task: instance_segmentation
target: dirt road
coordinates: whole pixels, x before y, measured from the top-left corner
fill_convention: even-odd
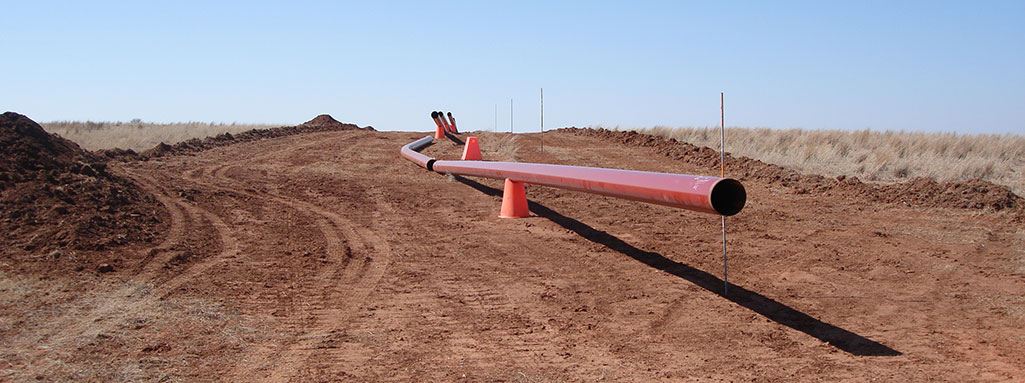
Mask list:
[[[729,221],[730,294],[723,296],[719,217],[550,188],[527,186],[534,218],[498,219],[501,182],[447,177],[426,171],[398,157],[398,148],[425,133],[342,131],[296,135],[221,147],[197,153],[111,166],[155,194],[172,221],[158,244],[123,248],[109,255],[117,271],[44,275],[4,269],[1,380],[318,381],[871,381],[1001,381],[1025,379],[1025,231],[1011,213],[974,209],[912,208],[836,196],[823,196],[745,179],[749,205]],[[538,137],[480,133],[484,159],[513,156],[528,161],[698,174],[710,172],[641,147],[557,131],[544,136],[545,153],[538,152]],[[440,141],[423,152],[441,158],[457,158],[462,147],[450,141]]]

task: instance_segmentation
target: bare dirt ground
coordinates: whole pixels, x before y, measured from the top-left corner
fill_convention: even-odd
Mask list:
[[[783,179],[744,174],[749,204],[739,215],[729,218],[730,291],[723,297],[719,217],[611,198],[527,185],[533,218],[498,219],[501,191],[499,181],[447,177],[424,170],[398,157],[399,147],[425,134],[350,130],[292,135],[108,165],[109,172],[134,181],[164,206],[166,221],[155,239],[101,250],[78,250],[57,260],[25,250],[7,250],[0,271],[0,381],[515,381],[1004,381],[1025,379],[1025,235],[1019,207],[949,207],[910,203],[830,186],[807,189]],[[546,133],[541,154],[537,135],[480,134],[485,159],[514,154],[519,160],[695,174],[718,172],[637,143],[570,131]],[[423,151],[438,158],[458,158],[462,147],[445,139]],[[114,271],[98,272],[97,263],[113,264]]]

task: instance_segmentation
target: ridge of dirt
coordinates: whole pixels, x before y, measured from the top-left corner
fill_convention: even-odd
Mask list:
[[[934,207],[1000,211],[1005,210],[1017,211],[1018,215],[1014,220],[1021,220],[1025,211],[1025,201],[1007,187],[979,179],[972,179],[964,181],[940,182],[930,178],[917,177],[905,182],[889,184],[868,184],[855,177],[840,176],[833,178],[817,175],[803,174],[788,168],[745,157],[737,157],[727,153],[727,162],[731,175],[740,180],[755,179],[766,183],[790,188],[797,194],[816,193],[825,193],[851,198],[858,198],[873,202],[921,207]],[[572,127],[558,130],[571,134],[601,138],[629,145],[648,147],[662,155],[694,165],[711,169],[719,169],[720,153],[708,147],[700,147],[684,142],[632,131],[618,131]]]
[[[327,114],[322,114],[310,120],[295,126],[286,126],[268,129],[254,129],[235,134],[225,133],[201,139],[195,138],[170,145],[165,143],[161,143],[152,148],[138,153],[132,150],[116,148],[96,151],[100,155],[122,161],[145,160],[171,155],[191,154],[215,148],[234,144],[307,133],[349,130],[363,130],[376,131],[371,125],[361,128],[355,124],[339,122]]]
[[[42,127],[24,115],[12,112],[7,112],[0,116],[0,144],[4,149],[0,159],[0,207],[2,223],[2,242],[5,257],[15,257],[17,252],[50,254],[54,258],[60,258],[60,250],[101,250],[126,244],[152,241],[157,234],[162,210],[156,200],[130,180],[107,169],[107,159],[82,149],[76,144],[55,134],[46,133]]]

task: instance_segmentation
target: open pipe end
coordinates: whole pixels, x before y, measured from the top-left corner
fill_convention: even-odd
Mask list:
[[[452,114],[451,112],[447,112],[447,116],[451,119],[452,118]]]
[[[438,116],[438,112],[436,111],[432,111],[431,115],[432,119],[436,119]]]
[[[746,191],[743,185],[739,181],[732,179],[721,179],[713,188],[710,196],[713,209],[722,216],[731,216],[740,212],[746,204]]]

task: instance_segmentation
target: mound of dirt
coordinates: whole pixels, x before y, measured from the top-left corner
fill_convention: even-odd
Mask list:
[[[351,124],[342,123],[336,120],[331,116],[327,114],[321,114],[310,120],[299,125],[303,127],[312,127],[331,130],[350,130],[358,127]],[[371,126],[364,129],[374,130]]]
[[[55,134],[48,134],[35,122],[23,115],[7,112],[0,116],[0,145],[4,148],[0,158],[0,208],[2,223],[2,245],[5,256],[14,256],[17,252],[59,256],[59,249],[86,250],[99,250],[129,243],[153,241],[163,211],[158,202],[131,181],[108,171],[106,159],[82,149],[76,144]]]
[[[327,114],[322,114],[309,121],[296,126],[289,126],[267,129],[254,129],[233,135],[229,133],[223,133],[219,135],[202,139],[195,138],[170,145],[162,142],[153,148],[137,153],[131,150],[119,149],[100,150],[96,152],[106,157],[123,161],[138,160],[146,160],[171,155],[191,154],[215,148],[233,144],[306,133],[347,130],[365,130],[374,131],[374,128],[369,126],[362,128],[354,124],[339,122]]]
[[[871,184],[860,181],[857,177],[838,176],[834,179],[818,175],[808,175],[780,166],[745,157],[735,157],[727,153],[727,164],[731,177],[741,180],[753,179],[770,184],[788,187],[797,194],[814,193],[825,193],[847,197],[860,198],[868,201],[919,207],[1006,210],[1025,211],[1025,200],[1013,193],[1009,188],[979,179],[939,183],[935,179],[917,178],[902,183],[884,184]],[[718,171],[720,156],[719,151],[706,147],[701,147],[671,139],[629,131],[616,131],[598,129],[564,128],[559,130],[568,133],[602,138],[628,145],[647,147],[665,156],[697,166]]]

